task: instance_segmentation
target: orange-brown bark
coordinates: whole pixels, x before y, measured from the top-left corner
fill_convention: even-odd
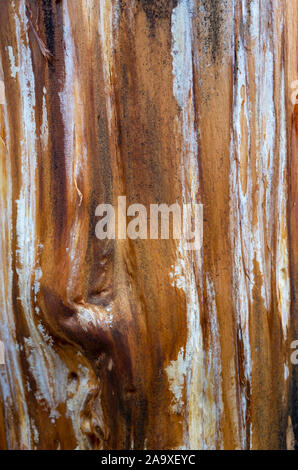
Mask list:
[[[83,0],[18,0],[0,2],[0,78],[5,84],[5,102],[0,107],[1,286],[0,339],[5,344],[5,365],[0,365],[0,449],[177,449],[268,449],[291,448],[297,434],[297,366],[291,365],[291,342],[297,338],[297,110],[291,101],[291,83],[297,79],[297,2],[293,0],[232,0],[228,1],[182,0]],[[127,195],[127,204],[202,203],[204,208],[203,226],[204,240],[200,255],[182,249],[177,240],[98,240],[95,234],[97,204],[116,204],[120,195]]]

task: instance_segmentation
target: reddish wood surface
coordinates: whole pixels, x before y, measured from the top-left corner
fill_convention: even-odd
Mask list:
[[[293,81],[298,80],[297,59],[297,0],[232,0],[228,1],[182,0],[60,0],[4,0],[0,9],[0,78],[4,83],[5,101],[0,107],[0,240],[0,339],[5,345],[5,365],[0,365],[0,449],[268,449],[293,448],[297,434],[297,367],[290,362],[292,340],[298,339],[297,316],[297,107],[291,101]],[[116,204],[119,195],[127,195],[127,203],[200,203],[204,205],[202,257],[182,249],[177,240],[97,240],[95,208],[100,203]]]

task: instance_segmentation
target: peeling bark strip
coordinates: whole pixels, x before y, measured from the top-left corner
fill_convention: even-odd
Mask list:
[[[5,96],[5,92],[4,83],[1,79],[0,81],[0,104],[2,105],[4,104]]]
[[[5,351],[4,344],[1,340],[0,343],[0,365],[6,364],[5,363]]]
[[[290,362],[292,342],[298,339],[297,163],[298,107],[291,102],[293,81],[297,80],[298,8],[297,0],[208,0],[83,0],[16,0],[1,2],[0,15],[0,93],[0,155],[1,241],[0,340],[5,346],[5,364],[0,367],[0,449],[267,449],[292,448],[298,440],[298,368]],[[201,252],[185,250],[179,240],[97,240],[95,208],[100,204],[117,204],[118,197],[125,195],[129,204],[204,204],[204,242]]]

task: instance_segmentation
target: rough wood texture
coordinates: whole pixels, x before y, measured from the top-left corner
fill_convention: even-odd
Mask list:
[[[0,0],[0,76],[5,86],[5,102],[0,107],[1,246],[0,337],[5,346],[6,364],[0,367],[0,448],[5,449],[121,449],[125,448],[260,449],[292,448],[297,437],[297,367],[290,364],[291,340],[298,339],[297,316],[297,161],[298,107],[291,104],[291,83],[297,79],[298,5],[297,0],[56,0]],[[116,203],[118,195],[126,195],[129,204],[201,202],[204,206],[204,240],[201,262],[195,252],[185,252],[175,240],[131,240],[99,241],[95,236],[95,207],[101,203]]]

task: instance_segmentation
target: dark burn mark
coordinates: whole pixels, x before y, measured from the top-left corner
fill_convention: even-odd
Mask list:
[[[146,14],[151,30],[154,30],[156,23],[161,20],[164,19],[170,20],[172,11],[178,4],[178,0],[138,0],[138,2],[141,6]]]
[[[53,11],[52,0],[42,0],[42,6],[43,12],[44,22],[46,37],[46,44],[48,48],[52,55],[54,55],[55,51],[55,27],[53,17]]]
[[[199,0],[198,15],[199,20],[197,24],[197,36],[199,41],[205,44],[210,52],[212,60],[215,63],[219,55],[221,47],[221,43],[223,20],[223,16],[224,12],[227,7],[226,2],[221,0]]]
[[[52,55],[52,60],[47,65],[46,81],[48,108],[49,140],[51,147],[51,155],[49,163],[52,176],[49,189],[52,206],[52,213],[55,223],[55,235],[54,239],[58,253],[65,230],[65,221],[67,217],[68,210],[67,205],[67,186],[66,177],[64,136],[65,138],[64,123],[61,111],[61,103],[59,93],[63,90],[65,78],[65,68],[63,34],[63,22],[61,6],[57,5],[54,0],[42,0],[40,3],[40,28],[42,31],[46,46]]]

